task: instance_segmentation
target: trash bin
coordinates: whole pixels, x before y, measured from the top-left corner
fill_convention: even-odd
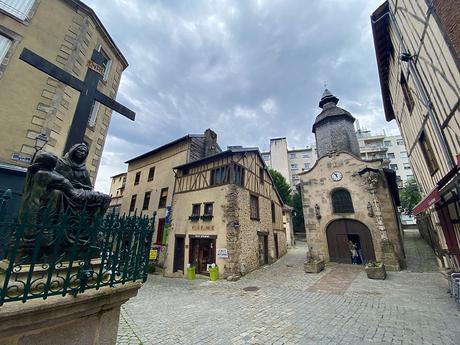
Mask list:
[[[208,269],[210,276],[210,280],[213,281],[217,281],[219,276],[219,271],[217,265],[215,268],[211,267]]]
[[[194,280],[196,276],[195,267],[191,266],[193,267],[188,267],[187,270],[187,276],[188,280]]]

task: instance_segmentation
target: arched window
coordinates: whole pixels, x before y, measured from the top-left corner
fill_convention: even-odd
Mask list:
[[[350,193],[347,190],[343,189],[338,189],[334,191],[333,191],[331,195],[332,200],[333,212],[336,213],[354,213],[353,205]]]

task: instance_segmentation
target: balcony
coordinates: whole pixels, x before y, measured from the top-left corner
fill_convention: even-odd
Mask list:
[[[359,148],[361,153],[366,153],[383,152],[387,152],[389,148],[382,145],[367,145],[365,146],[360,146],[360,148]]]

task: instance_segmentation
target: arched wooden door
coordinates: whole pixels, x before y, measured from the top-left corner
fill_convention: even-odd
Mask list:
[[[370,231],[364,224],[355,220],[347,219],[340,219],[334,221],[329,224],[326,230],[327,239],[329,251],[330,261],[344,263],[351,263],[351,256],[348,241],[351,239],[354,243],[358,238],[363,257],[366,262],[371,260],[375,261],[375,253],[373,245],[372,238]]]

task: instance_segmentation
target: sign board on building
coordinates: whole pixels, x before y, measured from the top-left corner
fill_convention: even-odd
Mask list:
[[[216,228],[215,227],[214,225],[192,225],[192,230],[196,231],[197,230],[205,230],[212,231]]]
[[[217,249],[216,253],[218,258],[228,258],[228,250],[225,248],[220,248],[222,249]]]
[[[12,160],[17,161],[28,163],[32,162],[31,161],[31,157],[26,156],[22,156],[16,153],[12,153],[11,158]]]
[[[155,261],[156,259],[157,261],[158,255],[158,249],[153,249],[151,250],[150,251],[149,256],[149,260]]]

